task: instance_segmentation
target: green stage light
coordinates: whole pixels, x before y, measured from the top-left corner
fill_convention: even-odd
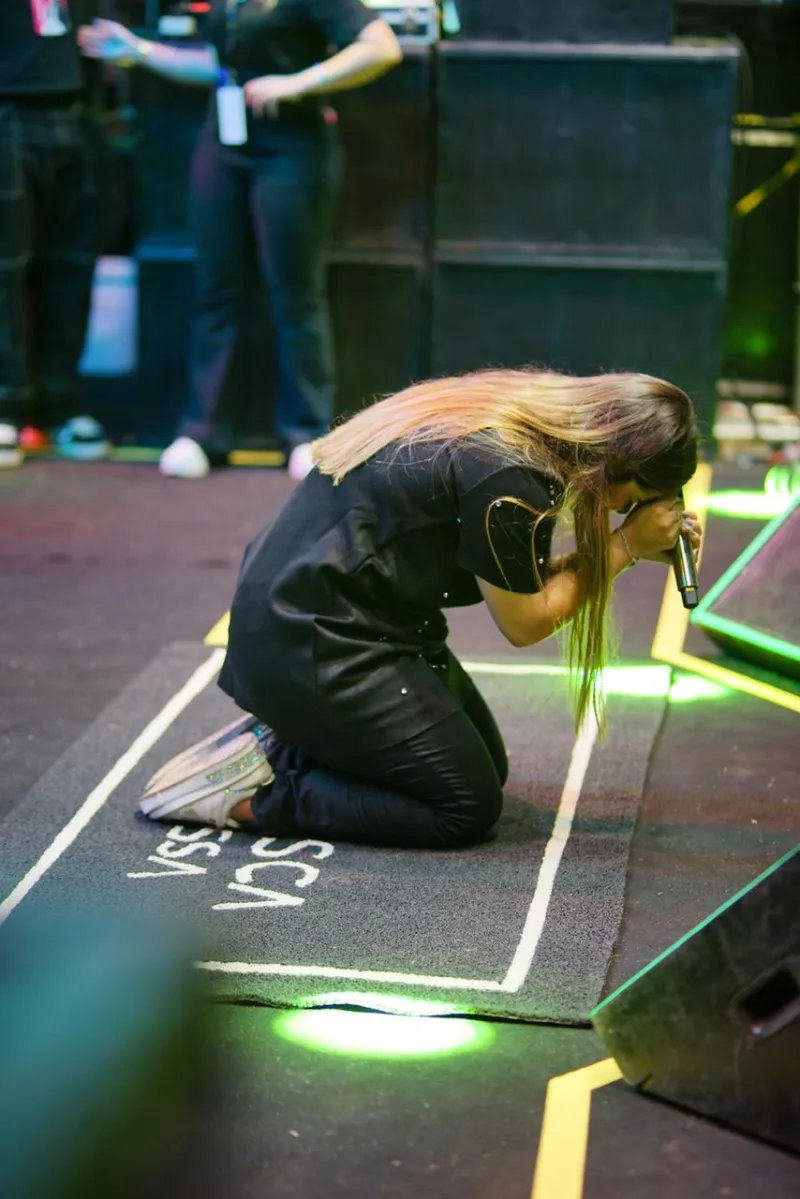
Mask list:
[[[800,491],[800,462],[784,462],[772,466],[765,477],[764,490],[767,494],[787,497],[787,502]]]
[[[403,1060],[446,1057],[486,1049],[495,1037],[491,1024],[460,1018],[395,1015],[370,1011],[358,1011],[326,1008],[282,1013],[274,1026],[276,1033],[285,1040],[323,1053],[360,1058]]]

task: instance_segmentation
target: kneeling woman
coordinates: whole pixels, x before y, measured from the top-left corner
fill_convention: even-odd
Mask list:
[[[700,528],[675,497],[696,469],[697,435],[691,403],[683,391],[664,381],[632,373],[579,378],[528,370],[483,372],[418,384],[359,413],[313,444],[315,467],[276,519],[247,548],[231,611],[229,646],[219,685],[250,715],[172,761],[152,779],[140,809],[151,818],[253,827],[274,837],[303,835],[384,845],[444,848],[483,839],[499,818],[508,765],[501,735],[477,688],[446,646],[447,627],[442,608],[485,602],[501,632],[515,647],[536,644],[570,621],[570,662],[577,679],[576,721],[603,710],[599,676],[605,661],[607,612],[613,578],[640,559],[667,562],[682,529],[698,547]],[[550,556],[553,521],[564,511],[571,515],[577,552],[563,557]],[[618,530],[609,530],[612,510],[628,514]]]

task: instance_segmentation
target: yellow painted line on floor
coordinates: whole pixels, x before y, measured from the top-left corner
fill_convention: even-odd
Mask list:
[[[227,648],[230,615],[230,611],[226,611],[204,638],[204,644],[211,646],[223,648]]]
[[[279,467],[284,466],[286,459],[284,453],[280,451],[234,450],[228,456],[228,464],[232,466],[246,466]]]
[[[655,659],[702,676],[733,689],[800,714],[800,696],[774,685],[757,680],[735,670],[695,656],[683,651],[688,630],[690,613],[684,608],[671,572],[667,580],[656,630],[650,654]],[[685,491],[687,510],[703,510],[711,486],[712,467],[702,463]]]
[[[552,1078],[548,1085],[538,1155],[530,1199],[582,1199],[591,1109],[592,1091],[621,1079],[622,1075],[613,1058],[608,1058],[567,1074]]]

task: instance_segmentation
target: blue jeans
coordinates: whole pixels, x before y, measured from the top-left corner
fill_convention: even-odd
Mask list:
[[[275,143],[237,149],[220,145],[212,121],[203,128],[193,159],[189,208],[190,230],[198,252],[196,275],[196,306],[190,353],[190,396],[180,424],[180,434],[195,439],[211,452],[227,452],[227,435],[216,419],[235,348],[253,234],[275,328],[279,369],[275,432],[288,449],[322,434],[331,422],[334,402],[335,374],[325,276],[324,254],[340,177],[340,156],[336,130],[320,121],[319,127],[273,139]]]

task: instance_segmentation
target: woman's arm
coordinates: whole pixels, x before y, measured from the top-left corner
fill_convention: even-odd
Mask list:
[[[124,26],[113,21],[97,20],[90,26],[83,26],[78,33],[78,40],[83,53],[88,57],[123,66],[141,66],[167,79],[188,85],[214,86],[220,73],[216,51],[211,47],[197,47],[175,48],[139,38]]]
[[[356,88],[372,81],[403,60],[402,49],[391,27],[384,20],[376,19],[365,27],[358,39],[330,58],[296,74],[264,76],[254,79],[245,85],[245,93],[248,104],[257,113],[274,115],[280,102],[296,100],[308,95],[320,94]]]
[[[296,76],[302,95],[325,93],[359,87],[375,79],[402,61],[403,53],[397,38],[390,26],[383,20],[377,19],[366,26],[357,40],[327,60],[301,72]]]
[[[549,565],[547,581],[541,591],[533,594],[521,594],[505,591],[478,577],[477,582],[495,623],[510,643],[517,647],[537,644],[573,618],[581,599],[585,567],[577,554],[552,560]],[[624,534],[618,529],[610,536],[609,567],[613,579],[638,559],[667,562],[680,532],[685,531],[697,553],[701,539],[701,531],[693,513],[681,513],[679,501],[661,500],[637,507],[623,524]]]

